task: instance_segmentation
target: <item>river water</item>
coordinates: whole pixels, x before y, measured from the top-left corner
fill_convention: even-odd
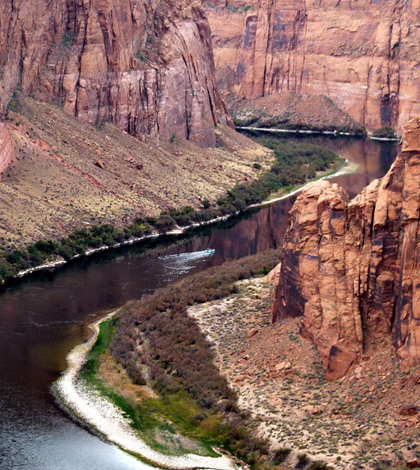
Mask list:
[[[50,385],[66,367],[65,357],[72,347],[88,338],[87,324],[106,312],[112,311],[130,299],[136,298],[196,271],[269,248],[280,246],[287,224],[287,215],[295,198],[291,197],[257,211],[251,211],[243,217],[198,232],[189,238],[178,239],[176,244],[158,245],[151,243],[147,252],[143,244],[98,254],[51,272],[37,273],[0,290],[0,470],[20,469],[29,470],[120,470],[143,469],[147,467],[113,446],[104,442],[71,420],[56,404],[50,393]],[[335,178],[353,196],[373,179],[380,177],[387,171],[397,152],[396,144],[360,140],[320,138],[304,139],[321,144],[359,165],[357,173]],[[212,255],[204,252],[208,247],[216,250]]]

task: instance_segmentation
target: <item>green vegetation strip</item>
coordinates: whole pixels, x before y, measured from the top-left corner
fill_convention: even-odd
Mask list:
[[[146,217],[138,217],[123,229],[118,229],[111,223],[78,230],[69,235],[58,240],[40,240],[24,249],[0,249],[0,282],[12,278],[22,271],[28,270],[43,264],[48,260],[53,261],[60,259],[68,261],[78,255],[82,255],[89,250],[112,246],[119,243],[149,235],[154,232],[165,233],[177,226],[184,227],[205,222],[244,211],[250,206],[262,202],[274,192],[303,184],[317,177],[318,172],[336,171],[343,161],[331,151],[311,144],[290,142],[273,138],[257,138],[256,140],[274,151],[277,160],[270,169],[262,172],[257,180],[237,185],[220,198],[213,204],[206,200],[202,201],[202,208],[198,210],[188,206],[183,208],[163,211],[158,218]],[[260,168],[259,163],[254,163],[255,168]]]
[[[103,323],[97,340],[82,371],[84,379],[118,405],[145,442],[159,452],[175,455],[191,452],[214,456],[213,446],[226,450],[257,470],[265,470],[275,467],[281,468],[291,452],[288,448],[270,449],[267,441],[256,437],[256,423],[238,408],[236,394],[232,391],[214,363],[214,357],[210,345],[193,318],[189,317],[187,311],[189,305],[219,299],[239,293],[236,281],[265,274],[276,265],[281,255],[280,250],[268,250],[260,254],[225,264],[191,276],[174,285],[163,288],[139,301],[133,301],[124,306],[115,317]],[[157,396],[134,402],[109,389],[98,377],[99,364],[104,354],[112,356],[126,371],[134,384],[147,385],[153,388]],[[315,465],[313,468],[329,468]],[[320,465],[318,461],[309,464]]]
[[[117,316],[102,323],[99,335],[81,372],[83,379],[98,390],[119,407],[148,445],[160,452],[175,455],[190,452],[211,456],[217,456],[212,446],[223,448],[258,468],[269,468],[277,462],[281,456],[289,454],[287,450],[270,452],[266,441],[254,437],[254,426],[250,418],[238,409],[235,395],[214,364],[212,351],[208,342],[193,319],[187,315],[186,309],[190,304],[220,298],[238,291],[234,283],[238,280],[267,273],[278,261],[280,254],[278,250],[269,251],[196,274],[175,285],[166,287],[139,301],[130,302],[120,310]],[[120,395],[105,384],[98,375],[101,358],[110,353],[124,367],[134,383],[151,385],[159,398],[147,398],[135,402]]]
[[[181,390],[177,393],[160,398],[147,398],[138,403],[123,396],[107,386],[98,374],[101,359],[104,355],[109,354],[109,347],[113,338],[117,322],[114,318],[101,322],[98,338],[89,353],[86,361],[81,370],[81,377],[90,385],[106,397],[120,409],[124,417],[129,419],[133,428],[139,432],[143,441],[153,449],[163,454],[172,455],[181,455],[193,451],[197,454],[205,456],[215,457],[219,456],[207,442],[207,433],[195,427],[194,422],[197,416],[201,416],[202,410],[188,394]],[[178,433],[201,442],[189,447],[187,441],[180,439]]]

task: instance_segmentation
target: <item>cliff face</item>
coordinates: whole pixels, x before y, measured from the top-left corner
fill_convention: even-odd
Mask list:
[[[232,102],[243,99],[250,100],[252,105],[258,106],[258,98],[273,95],[325,95],[354,119],[372,129],[391,124],[401,130],[403,123],[420,112],[419,64],[420,40],[420,29],[416,26],[420,19],[420,0],[405,2],[398,0],[388,0],[377,2],[362,0],[357,2],[325,0],[321,2],[297,0],[208,0],[206,5],[213,36],[213,42],[218,79],[221,89],[226,93],[233,89]],[[272,113],[268,103],[263,103],[265,109]],[[287,100],[282,104],[287,107]]]
[[[218,122],[227,123],[228,117],[215,85],[213,60],[209,27],[199,2],[163,0],[137,0],[129,2],[121,0],[36,0],[31,2],[6,0],[0,4],[0,116],[5,113],[14,91],[19,88],[40,98],[63,106],[66,111],[89,123],[95,124],[110,121],[134,136],[148,134],[168,140],[174,135],[187,138],[203,146],[215,145],[214,125]]]
[[[14,154],[13,144],[6,126],[0,122],[0,181],[2,172],[6,169],[11,162]]]
[[[359,195],[350,201],[344,190],[335,184],[325,181],[309,184],[298,198],[290,213],[289,226],[285,239],[283,260],[272,313],[272,320],[276,321],[289,316],[303,316],[301,333],[314,342],[321,354],[327,378],[332,380],[343,376],[353,364],[361,359],[363,353],[379,343],[385,334],[391,336],[401,367],[405,370],[420,363],[420,274],[418,261],[420,253],[420,202],[418,196],[420,192],[420,122],[417,118],[406,124],[403,151],[381,182],[375,180]]]

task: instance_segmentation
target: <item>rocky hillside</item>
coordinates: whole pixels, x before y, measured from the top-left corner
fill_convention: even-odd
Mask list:
[[[303,315],[301,330],[303,336],[313,341],[321,354],[326,375],[329,380],[340,378],[369,351],[386,343],[383,338],[390,336],[402,369],[407,370],[420,363],[419,265],[419,231],[420,205],[418,195],[420,191],[420,120],[416,118],[406,124],[402,151],[382,181],[374,181],[351,201],[343,189],[336,184],[324,181],[309,184],[298,198],[291,211],[289,226],[285,239],[283,260],[273,310],[273,321]]]
[[[226,123],[229,119],[215,85],[213,60],[209,27],[199,1],[139,0],[129,2],[121,0],[45,0],[25,1],[5,0],[0,3],[0,118],[5,115],[14,91],[20,89],[42,100],[61,105],[69,113],[92,125],[108,121],[138,138],[145,134],[168,140],[174,136],[185,137],[202,146],[215,146],[214,126],[217,122]]]
[[[212,31],[216,66],[219,85],[240,117],[245,118],[250,115],[249,107],[254,108],[254,120],[260,115],[278,115],[276,124],[305,122],[320,126],[312,116],[324,114],[326,126],[337,120],[338,125],[349,125],[348,120],[340,113],[340,109],[370,130],[388,125],[402,129],[402,124],[420,112],[420,99],[418,58],[420,51],[420,30],[417,26],[420,19],[420,5],[418,0],[403,2],[399,0],[371,1],[333,1],[223,0],[207,0],[205,4]],[[260,98],[280,94],[283,99],[273,107],[269,100],[261,103]],[[337,108],[336,113],[325,98],[332,100]],[[302,99],[306,104],[298,105]],[[241,109],[245,102],[246,110]]]
[[[39,102],[19,94],[12,102],[13,111],[9,110],[9,118],[4,125],[0,125],[0,168],[13,159],[2,175],[0,202],[0,245],[10,247],[19,246],[48,237],[59,238],[79,228],[104,223],[113,223],[118,227],[132,222],[136,216],[155,216],[164,210],[189,206],[200,208],[205,200],[214,201],[237,183],[256,177],[260,170],[253,168],[256,161],[264,168],[272,158],[270,151],[238,134],[227,126],[221,125],[214,129],[217,139],[217,148],[201,148],[192,142],[178,137],[171,142],[163,142],[147,135],[140,141],[109,123],[94,127],[66,113],[58,106]]]
[[[59,238],[77,229],[95,224],[112,223],[119,227],[130,222],[137,216],[157,216],[161,211],[188,206],[199,208],[204,200],[213,201],[236,184],[254,178],[259,172],[253,165],[264,169],[272,153],[229,130],[230,119],[216,87],[209,26],[200,1],[174,0],[5,0],[0,3],[0,174],[2,179],[0,202],[0,243],[3,247],[16,248],[46,237]]]
[[[0,181],[2,172],[6,169],[11,162],[14,154],[13,144],[8,131],[6,125],[0,122]]]

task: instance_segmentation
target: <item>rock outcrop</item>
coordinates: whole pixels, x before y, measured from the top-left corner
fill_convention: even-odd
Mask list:
[[[14,154],[13,144],[10,137],[9,133],[5,124],[0,123],[0,181],[1,179],[1,174],[4,172],[11,162]]]
[[[420,363],[420,228],[419,224],[420,216],[420,121],[417,117],[405,125],[403,150],[382,181],[375,180],[351,201],[344,190],[334,183],[321,181],[307,185],[291,210],[289,226],[285,239],[282,264],[272,312],[272,320],[277,321],[288,316],[303,316],[301,331],[304,336],[313,341],[321,354],[327,378],[331,380],[342,377],[371,347],[379,344],[385,335],[391,335],[394,347],[402,368],[406,370]]]
[[[258,98],[279,94],[326,96],[354,119],[369,129],[390,125],[402,130],[402,123],[420,113],[419,63],[420,43],[420,29],[416,27],[420,20],[420,0],[407,1],[391,0],[372,2],[367,0],[353,1],[253,0],[207,0],[207,12],[212,31],[216,66],[219,85],[226,94],[233,90],[232,102],[245,99],[252,106],[258,106]],[[264,103],[261,109],[273,114],[270,103]],[[290,101],[286,100],[279,105],[287,106]]]
[[[15,90],[19,87],[26,93],[63,106],[66,111],[89,123],[98,124],[109,121],[134,136],[147,134],[168,140],[173,136],[185,137],[202,146],[213,146],[215,142],[214,126],[218,122],[226,123],[229,119],[216,87],[209,27],[199,1],[139,0],[129,2],[120,0],[35,0],[30,2],[6,0],[0,4],[0,116],[4,115]]]

